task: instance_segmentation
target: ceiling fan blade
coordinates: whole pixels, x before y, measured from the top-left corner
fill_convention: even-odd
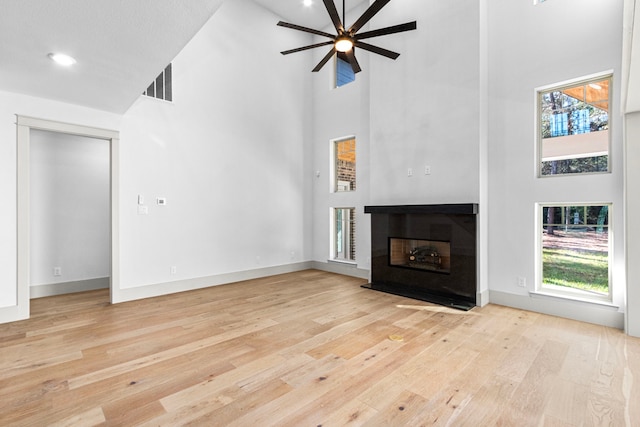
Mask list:
[[[329,52],[317,65],[312,71],[317,72],[332,58],[336,51],[335,47],[333,47]]]
[[[326,41],[328,42],[324,42],[306,46],[294,49],[283,51],[280,54],[285,55],[298,52],[315,48],[323,46],[330,45],[334,43],[333,41]]]
[[[370,31],[365,32],[357,34],[354,37],[355,40],[359,40],[391,34],[414,30],[417,28],[417,21],[413,21],[408,23],[387,27],[381,29]]]
[[[349,29],[348,32],[352,34],[356,33],[359,29],[363,26],[391,0],[376,0],[358,19]]]
[[[355,41],[355,46],[374,53],[387,57],[394,60],[401,55],[400,54],[386,49],[375,46],[359,41]]]
[[[334,39],[335,35],[305,27],[294,24],[287,23],[282,21],[280,21],[276,24],[279,26],[293,29],[309,33],[327,37]]]
[[[362,71],[360,66],[355,56],[354,49],[350,49],[349,51],[345,52],[345,55],[352,68],[353,72],[356,74]]]
[[[344,30],[343,24],[340,19],[339,14],[335,5],[334,0],[323,0],[328,13],[338,33],[341,34]]]

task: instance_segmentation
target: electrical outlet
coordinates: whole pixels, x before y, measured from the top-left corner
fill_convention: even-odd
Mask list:
[[[53,275],[56,276],[61,276],[62,274],[61,267],[54,267],[53,270]]]
[[[173,275],[177,274],[177,267],[175,266],[171,266],[170,269],[170,273]]]
[[[425,175],[430,175],[431,173],[431,167],[429,165],[425,165],[424,172]]]
[[[518,276],[517,279],[517,286],[522,287],[526,287],[526,278],[521,276]]]
[[[413,176],[413,170],[412,168],[408,168],[407,171],[407,176],[409,177]]]

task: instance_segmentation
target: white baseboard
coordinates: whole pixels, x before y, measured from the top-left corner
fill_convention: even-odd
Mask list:
[[[30,298],[33,299],[45,297],[93,290],[109,288],[110,284],[110,277],[104,277],[102,278],[98,278],[69,282],[30,286]]]
[[[489,299],[490,303],[566,318],[610,327],[620,329],[624,329],[624,313],[620,312],[617,307],[590,303],[561,298],[548,297],[544,296],[519,295],[489,290]]]
[[[230,273],[190,279],[146,285],[135,287],[119,289],[112,289],[111,295],[112,299],[112,303],[118,303],[153,297],[175,293],[182,292],[238,282],[248,280],[262,278],[280,274],[306,270],[312,268],[312,263],[308,261],[297,263]]]
[[[312,261],[312,268],[323,271],[344,275],[369,280],[370,275],[370,271],[368,270],[358,268],[355,264],[336,262],[326,262]]]
[[[482,307],[488,304],[489,302],[489,290],[486,289],[482,291],[477,291],[476,296],[476,305]]]

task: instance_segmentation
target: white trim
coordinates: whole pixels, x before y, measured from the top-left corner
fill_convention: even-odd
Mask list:
[[[293,272],[307,270],[312,268],[312,262],[301,262],[295,263],[249,270],[183,280],[145,285],[129,288],[120,289],[112,300],[112,303],[117,303],[159,296],[181,292],[234,283],[242,281],[256,279]]]
[[[589,82],[589,81],[594,80],[606,78],[613,78],[614,70],[610,69],[608,70],[599,72],[571,79],[566,80],[559,82],[541,86],[535,88],[534,91],[536,93],[550,91],[554,89],[557,89]],[[612,80],[609,92],[611,94],[614,82]]]
[[[356,149],[355,153],[356,159],[356,175],[357,173],[357,139],[355,135],[348,135],[346,136],[330,139],[330,150],[329,154],[330,162],[329,175],[330,173],[330,189],[329,193],[351,193],[356,191],[352,189],[344,191],[337,191],[338,183],[336,166],[338,158],[337,160],[336,144],[345,141],[354,140],[356,145]],[[357,187],[357,175],[356,177],[356,189]]]
[[[553,290],[549,291],[547,286],[543,290],[529,291],[530,297],[556,298],[554,299],[574,301],[606,307],[610,307],[617,310],[620,308],[608,300],[595,297],[596,298],[590,298],[587,296],[587,292],[581,292],[570,287],[566,292],[554,292]],[[572,293],[572,289],[577,292]]]
[[[110,144],[110,182],[111,204],[111,280],[110,285],[112,302],[119,286],[119,173],[119,132],[111,130],[49,120],[20,115],[16,115],[17,135],[17,233],[16,237],[17,251],[17,259],[16,306],[0,308],[0,322],[7,322],[25,319],[29,318],[31,292],[30,287],[30,232],[29,228],[30,208],[30,185],[29,181],[30,171],[30,130],[35,129],[76,135],[107,140]]]
[[[534,98],[535,102],[534,113],[534,140],[536,154],[534,162],[535,178],[541,178],[575,176],[582,176],[590,174],[611,174],[613,169],[612,154],[611,128],[615,119],[611,115],[612,110],[614,79],[614,69],[604,71],[534,88]],[[541,96],[543,92],[549,92],[558,89],[575,86],[582,84],[586,84],[592,80],[609,79],[609,90],[608,94],[609,104],[608,114],[609,122],[607,161],[607,170],[599,172],[589,172],[581,173],[545,175],[542,174],[543,153],[543,145],[541,117]]]
[[[483,290],[478,290],[476,293],[476,305],[480,307],[484,307],[486,305],[490,303],[490,292],[487,288]]]
[[[598,303],[611,304],[613,296],[613,280],[614,248],[614,225],[612,220],[614,213],[614,209],[613,202],[555,202],[543,203],[539,202],[535,204],[536,211],[534,216],[535,220],[535,231],[536,235],[535,240],[535,289],[533,293],[540,295],[552,296],[565,299],[578,301]],[[608,254],[607,258],[608,264],[608,295],[595,294],[590,297],[589,293],[572,288],[554,290],[554,286],[546,286],[542,284],[543,277],[542,240],[544,219],[542,214],[544,207],[587,206],[604,206],[608,206],[608,215],[609,219],[607,227],[608,231]]]
[[[625,321],[624,317],[624,313],[620,312],[615,306],[590,303],[582,301],[570,300],[544,295],[532,293],[526,296],[513,294],[494,290],[489,290],[490,303],[571,319],[610,327],[618,329],[623,329]]]
[[[369,280],[370,271],[365,269],[361,269],[357,267],[357,264],[346,263],[334,261],[333,260],[328,262],[312,261],[312,268],[323,271],[354,277]]]
[[[60,295],[87,291],[101,289],[107,289],[110,285],[110,281],[109,277],[104,277],[77,281],[31,286],[30,291],[32,299]]]
[[[42,119],[19,115],[16,115],[17,119],[15,123],[19,126],[24,126],[33,129],[64,133],[95,138],[109,140],[120,137],[117,131],[62,122],[61,122]]]

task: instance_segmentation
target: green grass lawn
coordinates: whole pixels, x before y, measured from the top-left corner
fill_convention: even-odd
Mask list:
[[[607,294],[608,292],[608,261],[606,252],[590,252],[567,249],[545,249],[543,251],[543,283],[568,287]]]

